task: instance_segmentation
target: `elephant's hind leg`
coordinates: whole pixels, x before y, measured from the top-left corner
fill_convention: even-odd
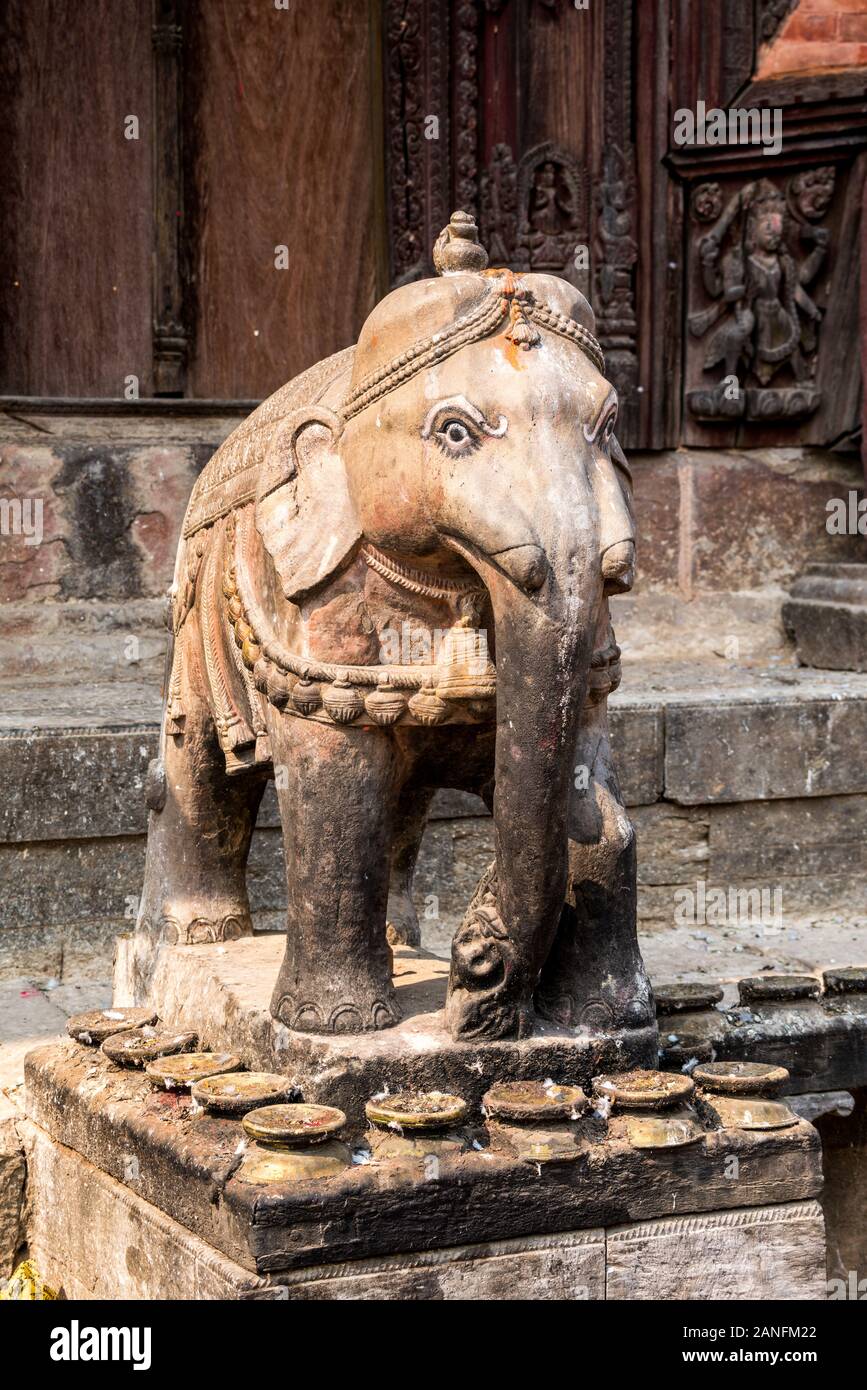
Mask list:
[[[228,777],[210,710],[202,697],[189,687],[184,697],[185,715],[183,735],[164,735],[164,771],[157,769],[149,787],[150,808],[145,883],[137,930],[141,946],[166,941],[184,944],[223,941],[252,933],[252,924],[245,880],[246,863],[259,804],[267,780],[263,772],[245,772]]]
[[[285,716],[272,718],[269,728],[286,853],[288,910],[286,952],[272,997],[272,1014],[295,1031],[354,1033],[391,1026],[400,1020],[392,983],[392,955],[385,935],[393,812],[402,771],[394,740],[381,730],[344,728]]]
[[[421,946],[420,924],[412,898],[414,874],[429,809],[434,793],[432,788],[407,787],[398,803],[391,860],[391,872],[387,912],[388,938],[393,945]]]

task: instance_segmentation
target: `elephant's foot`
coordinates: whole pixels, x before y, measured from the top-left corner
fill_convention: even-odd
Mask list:
[[[526,1036],[532,1029],[532,1009],[529,999],[521,999],[514,946],[500,917],[496,899],[496,871],[492,865],[482,877],[466,914],[453,939],[451,969],[445,1011],[447,1025],[454,1040]]]
[[[137,932],[147,935],[156,943],[163,942],[173,945],[195,945],[226,942],[253,935],[253,925],[248,903],[219,899],[192,903],[188,901],[164,901],[150,911],[146,904],[142,908],[137,925]]]
[[[421,946],[421,935],[420,926],[416,910],[409,895],[405,892],[393,890],[389,892],[387,911],[387,939],[391,945],[403,945],[416,948]]]
[[[305,975],[302,980],[284,965],[277,980],[271,1002],[271,1014],[293,1031],[332,1034],[354,1034],[379,1030],[395,1026],[401,1018],[390,975],[381,979],[356,974],[336,988],[333,974],[320,977]]]
[[[564,906],[557,937],[536,991],[536,1007],[540,1016],[567,1027],[586,1027],[603,1032],[642,1028],[652,1023],[655,1016],[653,996],[634,930],[617,933],[613,923],[589,917],[583,910],[578,910],[570,904]]]

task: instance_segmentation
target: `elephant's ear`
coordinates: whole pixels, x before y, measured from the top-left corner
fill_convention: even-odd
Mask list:
[[[264,458],[256,499],[256,526],[274,562],[285,596],[295,602],[320,585],[344,562],[362,535],[349,492],[345,469],[337,448],[342,426],[338,416],[326,408],[311,406],[292,412],[278,426]]]

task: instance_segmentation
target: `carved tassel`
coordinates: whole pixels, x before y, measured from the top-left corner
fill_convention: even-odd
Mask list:
[[[516,345],[528,350],[540,342],[540,333],[527,317],[523,305],[513,299],[510,306],[510,327],[505,337]]]
[[[223,747],[226,751],[234,751],[235,749],[253,746],[256,741],[255,736],[247,723],[240,719],[234,719],[227,724],[221,733],[220,740]]]
[[[165,722],[166,734],[174,736],[182,736],[184,727],[185,713],[181,699],[181,664],[184,641],[185,629],[182,625],[175,637],[173,656],[167,703]]]

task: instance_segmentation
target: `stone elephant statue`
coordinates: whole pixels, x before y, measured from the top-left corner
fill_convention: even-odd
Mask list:
[[[356,345],[312,367],[264,402],[222,445],[196,483],[186,515],[172,592],[172,646],[161,755],[149,780],[150,821],[139,942],[220,940],[252,932],[244,867],[265,780],[275,777],[284,837],[288,895],[287,948],[272,997],[272,1015],[299,1032],[357,1032],[398,1022],[387,927],[390,876],[405,910],[392,916],[404,937],[416,930],[404,892],[431,798],[440,786],[478,792],[493,813],[496,850],[454,939],[445,1019],[455,1039],[526,1036],[539,1015],[563,1025],[613,1031],[651,1026],[654,1006],[635,937],[635,842],[611,766],[605,700],[620,678],[607,598],[631,586],[634,554],[628,467],[614,435],[618,405],[584,296],[558,277],[489,269],[472,218],[456,212],[436,244],[437,276],[395,289],[372,311]]]

